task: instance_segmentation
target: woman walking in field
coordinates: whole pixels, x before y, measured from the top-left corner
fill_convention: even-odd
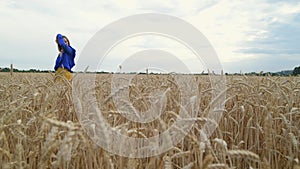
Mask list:
[[[71,72],[72,66],[73,68],[75,64],[74,59],[76,54],[76,50],[70,46],[70,42],[68,38],[67,37],[60,34],[57,34],[56,38],[56,42],[58,46],[59,54],[56,60],[54,70],[55,68],[55,72],[56,78],[55,76],[55,81],[60,80],[62,80],[62,78],[65,78],[70,81],[72,78]]]

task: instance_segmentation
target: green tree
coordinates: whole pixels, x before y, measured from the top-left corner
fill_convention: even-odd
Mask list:
[[[300,75],[300,66],[296,67],[295,67],[293,71],[293,75]]]

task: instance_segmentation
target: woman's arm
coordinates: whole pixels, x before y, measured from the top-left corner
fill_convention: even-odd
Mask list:
[[[65,52],[71,55],[73,55],[74,49],[73,49],[68,45],[64,42],[63,36],[61,34],[57,34],[56,39],[59,46],[61,46],[61,47],[64,51]]]

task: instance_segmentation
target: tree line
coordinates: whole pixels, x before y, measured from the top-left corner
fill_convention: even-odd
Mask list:
[[[273,73],[272,72],[258,73],[255,72],[245,73],[245,75],[263,75],[280,76],[286,76],[293,75],[295,76],[300,75],[300,66],[296,67],[292,70],[288,71],[284,71]],[[52,72],[54,71],[46,70],[33,69],[25,70],[20,70],[15,68],[14,67],[13,72],[20,72],[37,73],[45,73]],[[0,72],[10,72],[10,68],[0,68]],[[96,72],[99,73],[110,73],[108,72]],[[228,75],[230,74],[226,73],[224,74]]]
[[[15,68],[14,67],[13,72],[25,72],[32,73],[30,72],[35,73],[45,73],[52,72],[54,71],[46,70],[42,70],[34,69],[24,70],[20,70]],[[10,72],[10,68],[0,68],[0,72]]]

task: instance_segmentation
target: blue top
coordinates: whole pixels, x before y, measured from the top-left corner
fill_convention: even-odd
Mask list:
[[[55,63],[55,68],[54,66],[55,72],[59,67],[68,69],[71,73],[72,66],[73,68],[75,64],[74,59],[76,54],[76,50],[64,42],[63,36],[61,34],[57,34],[57,43],[60,45],[63,50],[62,54],[58,56]]]

